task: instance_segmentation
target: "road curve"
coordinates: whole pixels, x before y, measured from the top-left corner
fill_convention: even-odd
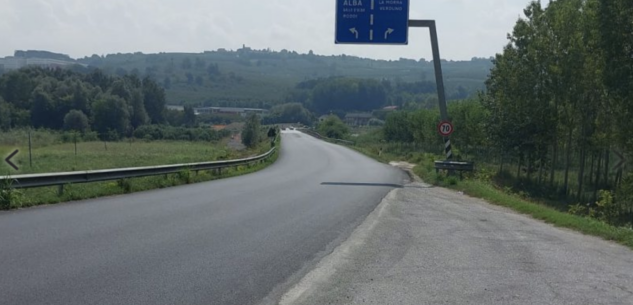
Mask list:
[[[0,304],[232,304],[249,305],[268,300],[272,302],[292,284],[292,278],[299,278],[348,236],[355,227],[372,211],[386,194],[406,181],[407,177],[402,171],[374,161],[346,148],[320,141],[298,132],[283,132],[283,145],[279,160],[266,169],[250,175],[192,185],[105,198],[0,213]]]

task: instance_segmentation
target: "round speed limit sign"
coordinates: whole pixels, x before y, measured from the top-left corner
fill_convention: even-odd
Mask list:
[[[451,122],[445,121],[443,121],[438,124],[438,130],[439,134],[443,136],[443,137],[447,137],[451,135],[454,131],[454,128]]]

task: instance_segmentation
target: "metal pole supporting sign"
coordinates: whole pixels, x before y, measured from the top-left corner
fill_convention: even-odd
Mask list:
[[[435,73],[437,88],[441,120],[444,122],[448,122],[448,115],[447,111],[445,90],[443,80],[443,76],[441,64],[441,59],[439,49],[439,44],[435,20],[409,20],[409,27],[424,27],[429,28],[430,32]],[[448,135],[443,137],[444,138],[446,159],[451,160],[453,158],[451,141]]]
[[[424,27],[429,28],[430,32],[435,73],[439,104],[442,122],[448,122],[446,101],[438,39],[435,20],[409,20],[410,0],[387,1],[371,0],[336,0],[335,39],[335,44],[360,44],[383,45],[408,45],[409,27]],[[446,159],[451,160],[453,156],[449,134],[442,134],[444,139]]]

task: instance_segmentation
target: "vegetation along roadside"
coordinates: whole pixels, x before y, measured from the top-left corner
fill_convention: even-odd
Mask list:
[[[53,132],[38,132],[38,138],[45,138],[50,141],[49,145],[33,149],[34,169],[28,166],[28,154],[22,154],[18,163],[28,172],[51,172],[144,166],[188,163],[234,159],[263,154],[273,146],[266,133],[270,131],[268,127],[250,126],[247,123],[242,134],[250,134],[249,141],[243,150],[228,149],[228,138],[214,142],[176,141],[137,141],[123,140],[116,142],[105,142],[91,141],[77,143],[78,148],[75,155],[74,143],[65,143],[60,139],[56,140]],[[0,209],[12,209],[113,195],[129,193],[220,179],[251,173],[262,169],[275,162],[278,156],[278,149],[272,156],[263,162],[254,165],[233,167],[219,170],[197,172],[184,170],[175,174],[80,184],[64,185],[61,194],[59,187],[44,187],[25,189],[12,189],[10,180],[5,180],[0,186]],[[282,138],[275,137],[274,146],[279,147]],[[275,135],[279,134],[277,130],[272,127]]]

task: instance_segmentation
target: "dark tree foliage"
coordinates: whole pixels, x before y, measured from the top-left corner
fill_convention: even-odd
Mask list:
[[[318,132],[323,136],[330,138],[341,139],[345,138],[349,133],[349,128],[338,116],[334,115],[329,115],[324,121],[320,122],[317,128]]]
[[[30,102],[32,93],[36,86],[36,84],[31,76],[31,71],[26,70],[21,73],[12,72],[4,74],[0,79],[0,94],[4,99],[6,101],[15,107],[19,108],[28,109],[31,107]]]
[[[376,80],[341,78],[334,78],[322,82],[314,87],[312,95],[312,109],[319,114],[327,114],[334,110],[353,111],[371,111],[386,105],[387,97],[387,93],[383,86]]]
[[[255,147],[261,142],[262,138],[261,124],[259,116],[255,114],[250,114],[247,119],[246,123],[241,135],[243,144],[248,147],[251,148]]]
[[[208,128],[189,128],[160,125],[146,125],[139,128],[134,131],[134,137],[139,139],[152,140],[170,140],[193,141],[216,141],[226,137],[230,136],[230,131],[224,130],[218,131]]]
[[[496,154],[517,165],[516,177],[538,185],[539,191],[550,189],[554,196],[583,203],[599,201],[603,190],[608,190],[621,207],[608,207],[612,211],[618,211],[619,215],[607,221],[615,223],[632,220],[631,192],[633,179],[625,178],[630,168],[614,168],[613,151],[618,150],[630,155],[633,151],[633,139],[625,126],[631,126],[633,109],[633,0],[562,0],[551,1],[546,8],[538,1],[532,1],[524,11],[524,17],[518,20],[503,51],[495,57],[486,86],[486,92],[480,97],[487,119],[461,141],[468,143],[468,139],[479,138],[478,134],[485,134],[480,143],[494,144],[497,150]],[[469,120],[470,113],[461,119]],[[588,209],[575,206],[576,210]]]
[[[37,90],[33,93],[31,112],[31,121],[33,126],[37,128],[53,128],[58,127],[55,121],[55,117],[52,114],[56,112],[51,96],[46,92],[42,90]],[[60,125],[64,122],[60,122],[58,124]]]
[[[79,112],[88,118],[89,128],[105,134],[113,132],[119,137],[127,135],[130,127],[136,128],[151,123],[164,123],[165,96],[164,89],[148,78],[141,80],[135,75],[109,76],[97,69],[80,72],[72,70],[58,69],[54,70],[31,67],[5,73],[0,76],[0,128],[28,127],[47,128],[59,130],[65,128],[65,119],[74,109],[72,117],[76,118]]]
[[[114,132],[119,135],[124,135],[129,131],[130,123],[130,115],[125,100],[117,96],[109,95],[102,95],[93,105],[94,123],[94,129],[101,135],[107,135],[112,132]]]
[[[411,115],[407,112],[394,112],[387,115],[387,116],[383,131],[385,139],[390,142],[400,142],[409,143],[414,140],[413,131],[410,120]]]
[[[167,109],[164,113],[164,119],[167,124],[171,126],[179,126],[183,125],[183,122],[184,112],[179,110]]]
[[[263,118],[262,123],[266,125],[272,124],[285,123],[300,123],[306,125],[311,125],[314,120],[314,118],[310,111],[304,107],[299,103],[290,103],[276,106],[272,108],[267,116]]]
[[[64,118],[64,129],[67,130],[77,131],[82,133],[87,132],[90,126],[88,117],[81,111],[79,110],[72,110],[66,114]]]
[[[165,110],[166,101],[165,97],[165,93],[163,89],[155,82],[148,78],[143,79],[143,86],[144,104],[148,114],[153,124],[160,124],[164,122],[163,114]]]
[[[72,98],[72,108],[81,111],[85,114],[90,114],[90,94],[86,86],[81,82],[76,82],[73,93]]]
[[[130,89],[128,84],[129,83],[121,79],[113,82],[113,83],[110,90],[110,94],[120,97],[123,99],[128,101],[131,100],[131,96]]]
[[[192,127],[196,125],[197,121],[197,118],[193,107],[191,106],[186,106],[184,107],[183,120],[183,124],[188,127]]]
[[[131,124],[134,129],[144,125],[148,124],[150,121],[149,117],[145,108],[142,91],[139,89],[134,89],[131,94],[130,107],[132,111],[131,116]]]
[[[4,101],[2,97],[0,95],[0,129],[2,130],[6,130],[10,128],[11,128],[12,124],[11,111],[10,105]]]

